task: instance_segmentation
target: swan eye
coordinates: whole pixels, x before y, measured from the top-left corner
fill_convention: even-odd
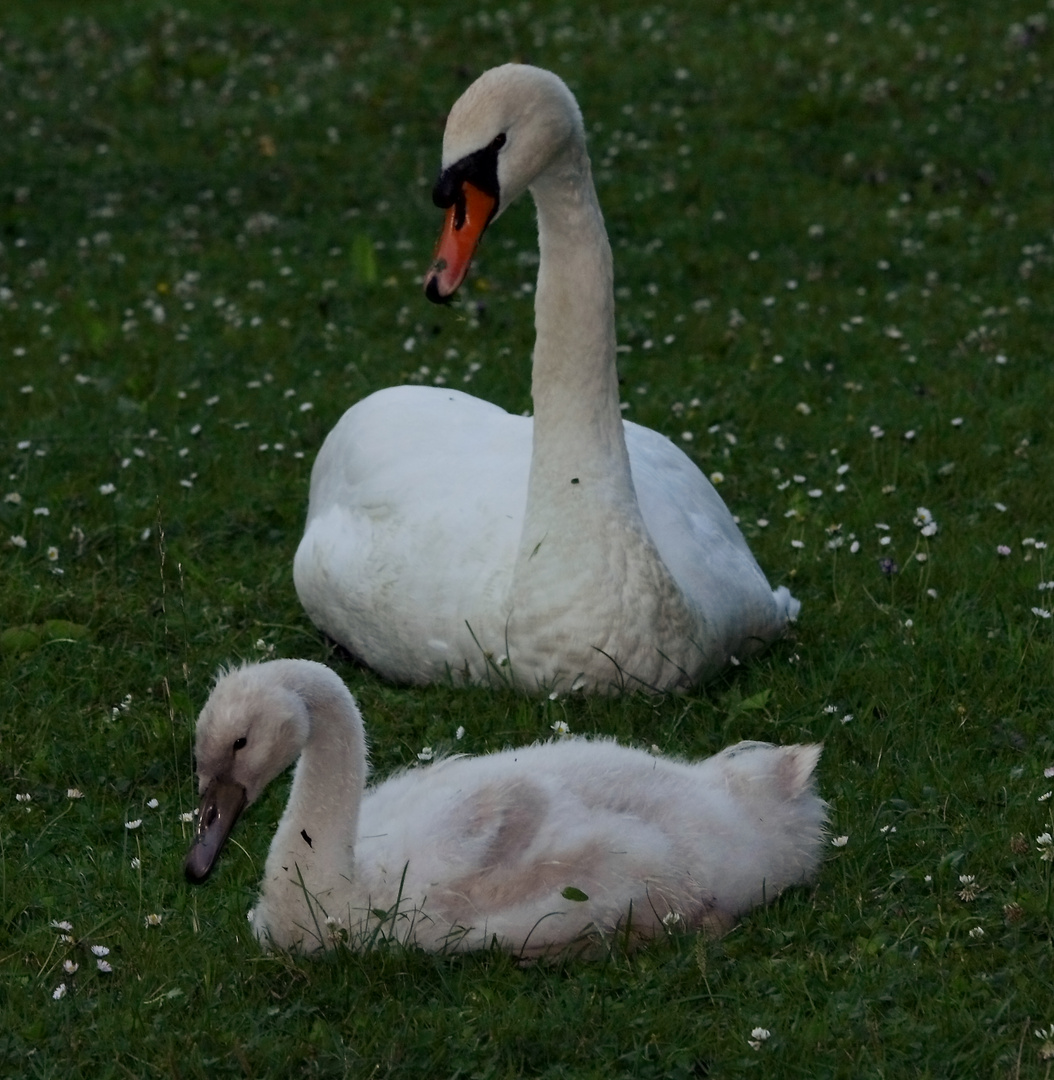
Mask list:
[[[499,133],[491,143],[491,149],[495,151],[499,150],[507,142],[507,137],[505,133]]]
[[[247,741],[246,737],[240,737],[236,739],[233,745],[233,749],[235,752],[243,748],[247,745]]]

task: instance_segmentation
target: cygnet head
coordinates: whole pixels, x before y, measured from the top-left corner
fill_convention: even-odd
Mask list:
[[[460,97],[449,113],[444,136],[441,172],[433,191],[433,202],[449,212],[426,281],[426,294],[435,302],[447,301],[462,282],[475,249],[485,229],[574,143],[584,144],[584,130],[580,110],[571,92],[557,75],[528,65],[508,64],[486,71]]]
[[[272,779],[292,763],[304,748],[310,732],[310,718],[302,696],[275,679],[281,664],[251,665],[221,674],[197,721],[195,754],[201,798],[196,836],[185,862],[185,874],[191,882],[202,882],[209,874],[241,810],[253,802]]]

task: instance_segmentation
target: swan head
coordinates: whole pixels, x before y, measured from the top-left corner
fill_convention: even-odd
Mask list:
[[[463,281],[473,254],[487,226],[552,165],[571,144],[584,142],[584,130],[580,110],[571,92],[558,76],[542,69],[523,64],[508,64],[486,71],[458,98],[449,115],[444,136],[441,172],[433,191],[433,202],[448,212],[426,281],[426,295],[435,302],[447,301]]]
[[[185,877],[193,883],[206,880],[240,813],[259,796],[264,788],[299,756],[310,735],[310,719],[304,697],[281,682],[279,664],[251,665],[221,673],[197,721],[195,743],[200,802],[196,836],[184,864]]]

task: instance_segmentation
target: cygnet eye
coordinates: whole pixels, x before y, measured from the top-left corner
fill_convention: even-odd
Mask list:
[[[243,748],[247,745],[247,740],[245,736],[237,738],[233,745],[233,750],[237,751]]]

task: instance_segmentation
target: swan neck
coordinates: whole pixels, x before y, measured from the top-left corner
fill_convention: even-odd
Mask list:
[[[313,851],[321,855],[330,845],[345,858],[354,845],[357,836],[359,811],[367,773],[367,752],[362,721],[352,698],[342,684],[313,684],[296,688],[306,702],[310,720],[310,733],[296,767],[286,815],[281,826],[299,832],[303,828],[312,838]]]
[[[612,256],[584,144],[574,143],[530,186],[537,208],[540,258],[535,307],[536,342],[533,360],[532,389],[535,419],[535,466],[546,467],[546,453],[573,450],[575,466],[587,471],[593,467],[610,476],[612,467],[629,472],[620,412],[616,364]]]

